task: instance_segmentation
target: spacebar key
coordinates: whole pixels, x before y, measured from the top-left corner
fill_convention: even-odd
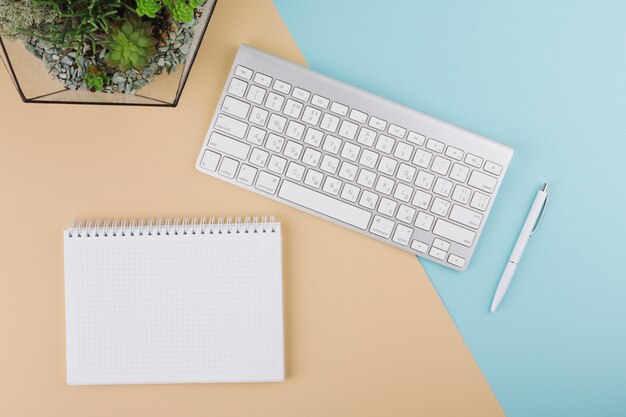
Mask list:
[[[291,182],[284,180],[278,195],[279,197],[296,204],[315,211],[361,229],[366,229],[369,223],[371,217],[371,213],[338,200],[336,200],[325,195]]]

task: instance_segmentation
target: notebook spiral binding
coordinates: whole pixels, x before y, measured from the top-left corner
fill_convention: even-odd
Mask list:
[[[242,217],[230,218],[200,218],[170,219],[126,220],[74,222],[70,223],[66,231],[66,235],[73,238],[80,237],[104,237],[137,236],[184,235],[207,234],[268,233],[275,233],[277,223],[274,217],[263,216],[259,221],[259,217],[247,217],[242,221]]]

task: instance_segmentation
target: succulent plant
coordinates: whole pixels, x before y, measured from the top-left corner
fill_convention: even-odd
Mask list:
[[[193,21],[195,9],[200,6],[204,2],[201,0],[163,0],[163,4],[169,9],[175,19],[183,22],[190,23]]]
[[[161,10],[163,6],[161,0],[136,0],[136,4],[137,6],[135,10],[138,16],[147,16],[154,19],[157,13]]]
[[[125,71],[132,69],[140,71],[149,63],[150,57],[156,53],[155,45],[156,41],[152,36],[152,28],[150,24],[137,18],[130,17],[121,24],[116,26],[110,31],[102,45],[108,51],[105,57],[105,62],[110,66]]]
[[[84,82],[87,87],[93,90],[97,91],[101,91],[104,87],[110,83],[110,79],[107,74],[105,69],[101,67],[93,64],[88,66],[84,78]]]

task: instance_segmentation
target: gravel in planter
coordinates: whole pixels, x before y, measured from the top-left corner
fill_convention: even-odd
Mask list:
[[[196,10],[196,17],[192,23],[168,22],[166,28],[158,39],[156,48],[157,54],[150,58],[150,62],[141,72],[133,69],[123,72],[118,70],[109,73],[111,83],[103,88],[102,92],[133,94],[164,72],[169,74],[175,72],[178,66],[185,63],[194,35],[196,25],[203,12],[202,6]],[[91,45],[87,44],[83,47],[82,53],[78,58],[75,51],[68,52],[39,39],[31,38],[24,42],[26,48],[38,58],[42,60],[45,68],[67,88],[73,90],[89,88],[84,84],[84,69],[90,65],[105,66],[104,61],[106,50],[100,48],[94,55]]]

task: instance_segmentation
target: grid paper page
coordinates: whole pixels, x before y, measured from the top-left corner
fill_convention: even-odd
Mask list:
[[[92,237],[65,237],[65,261],[67,384],[110,384],[279,381],[284,379],[281,234],[279,224],[275,232],[191,235]]]

